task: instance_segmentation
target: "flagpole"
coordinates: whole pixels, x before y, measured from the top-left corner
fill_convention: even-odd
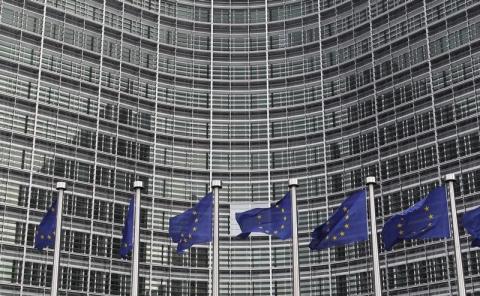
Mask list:
[[[58,182],[56,187],[58,191],[57,203],[56,216],[55,243],[54,248],[54,257],[52,277],[51,296],[57,296],[58,292],[59,269],[60,259],[61,235],[62,222],[63,200],[64,192],[66,188],[66,182]]]
[[[375,209],[374,190],[374,186],[376,183],[375,177],[371,176],[366,178],[366,184],[368,185],[369,195],[369,201],[370,199],[369,206],[370,218],[371,236],[372,250],[374,273],[374,291],[376,296],[381,296],[381,282],[379,260],[379,255],[377,238],[376,217]]]
[[[135,196],[134,217],[134,233],[133,240],[132,261],[131,288],[131,296],[138,296],[138,289],[139,267],[139,257],[140,235],[140,218],[141,196],[141,190],[143,187],[143,181],[134,181]]]
[[[458,226],[456,205],[454,187],[455,178],[455,174],[448,174],[445,176],[445,180],[448,185],[451,209],[451,214],[453,227],[454,243],[455,249],[456,265],[458,286],[458,290],[459,296],[466,296],[464,278],[463,267],[459,234]]]
[[[292,227],[292,236],[293,258],[293,296],[300,296],[300,289],[299,260],[299,251],[298,238],[297,215],[296,190],[296,187],[298,187],[298,178],[291,178],[288,185],[290,190],[291,199]]]
[[[218,224],[219,218],[219,189],[222,188],[222,184],[221,180],[212,180],[211,186],[213,190],[214,198],[214,214],[213,221],[214,219],[213,226],[213,271],[212,292],[212,296],[219,296],[219,222]]]

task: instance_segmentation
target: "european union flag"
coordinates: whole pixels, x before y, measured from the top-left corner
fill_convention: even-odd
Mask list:
[[[473,239],[472,244],[471,244],[473,248],[475,246],[480,247],[480,207],[477,208],[466,212],[465,213],[463,217],[463,226],[472,237]]]
[[[54,247],[55,239],[56,221],[57,199],[52,204],[52,205],[42,219],[42,220],[37,229],[35,237],[35,242],[34,247],[39,250],[43,250],[46,247]]]
[[[169,227],[169,234],[173,241],[173,242],[177,243],[177,253],[181,253],[195,244],[206,243],[212,241],[212,218],[213,196],[211,192],[204,197],[192,208],[177,216],[170,218]]]
[[[129,254],[133,247],[134,241],[134,215],[135,201],[135,197],[132,197],[129,205],[127,215],[125,218],[125,222],[124,227],[122,233],[122,237],[120,249],[119,253],[122,258],[127,258]]]
[[[355,192],[342,202],[342,203],[335,211],[328,221],[317,227],[311,234],[312,240],[309,246],[311,250],[318,250],[331,247],[344,245],[356,242],[364,241],[368,240],[367,212],[366,211],[366,192],[363,190]]]
[[[241,238],[247,238],[251,232],[260,232],[275,236],[283,240],[291,238],[292,234],[291,213],[291,199],[290,192],[287,192],[283,198],[274,205],[269,208],[255,208],[245,212],[240,213],[236,213],[236,219],[241,229],[242,233],[237,236]]]
[[[382,231],[383,242],[386,250],[391,250],[394,245],[402,240],[413,239],[422,239],[445,238],[450,237],[450,232],[448,216],[448,211],[446,195],[446,191],[444,187],[438,186],[425,197],[406,210],[390,218],[385,224]]]

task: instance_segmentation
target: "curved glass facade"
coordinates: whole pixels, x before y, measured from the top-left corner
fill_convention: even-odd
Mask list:
[[[480,189],[479,89],[480,81],[480,2],[473,0],[263,0],[197,0],[193,1],[135,0],[0,0],[0,277],[0,295],[41,295],[49,293],[53,250],[38,252],[33,249],[34,230],[55,195],[54,182],[64,179],[68,185],[64,205],[61,290],[64,295],[130,295],[130,262],[119,259],[118,252],[123,222],[134,179],[146,184],[142,200],[140,282],[141,295],[209,295],[209,246],[196,246],[184,255],[177,255],[168,235],[168,218],[187,209],[208,191],[211,179],[222,179],[224,186],[220,193],[220,291],[222,295],[291,295],[291,243],[259,235],[243,242],[230,235],[230,203],[273,202],[284,196],[290,176],[298,178],[301,295],[372,295],[372,259],[368,242],[316,252],[308,251],[310,232],[327,218],[349,192],[363,187],[365,176],[377,176],[376,197],[377,223],[379,229],[392,214],[406,208],[435,186],[446,173],[457,173],[456,194],[459,215],[480,203],[477,196]],[[389,253],[380,248],[380,260],[384,295],[428,294],[449,295],[457,293],[452,239],[404,242]],[[460,229],[467,292],[480,293],[480,252],[469,247],[469,237]]]

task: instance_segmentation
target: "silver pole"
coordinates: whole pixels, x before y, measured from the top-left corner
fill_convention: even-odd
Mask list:
[[[292,226],[292,236],[293,258],[293,296],[300,296],[300,284],[299,263],[299,248],[298,239],[297,216],[296,191],[296,187],[298,187],[298,182],[297,178],[290,178],[289,181],[289,186],[291,198]]]
[[[218,224],[219,218],[219,189],[222,188],[222,182],[219,180],[212,180],[212,184],[211,186],[213,190],[214,196],[214,201],[213,234],[213,272],[212,295],[214,296],[219,296],[219,222]]]
[[[454,190],[455,174],[447,174],[445,177],[445,181],[447,182],[449,190],[449,194],[451,209],[451,213],[453,228],[454,242],[455,250],[456,264],[458,287],[458,296],[466,296],[465,288],[462,259],[460,243],[458,226],[456,205],[455,196]]]
[[[139,257],[140,235],[140,218],[141,196],[141,190],[143,187],[143,181],[134,181],[135,196],[134,219],[134,233],[133,242],[132,263],[131,286],[131,296],[138,296],[138,289],[139,267]]]
[[[372,251],[374,271],[374,291],[376,296],[381,296],[381,282],[379,261],[379,257],[377,237],[376,218],[375,209],[374,190],[374,186],[376,183],[375,177],[366,177],[366,183],[369,189],[369,201],[370,199],[369,205],[370,219],[371,235]]]
[[[59,272],[61,240],[62,221],[63,201],[64,192],[66,188],[66,182],[58,182],[56,187],[58,191],[57,203],[56,216],[55,243],[54,248],[54,257],[52,277],[51,296],[57,296],[58,292]]]

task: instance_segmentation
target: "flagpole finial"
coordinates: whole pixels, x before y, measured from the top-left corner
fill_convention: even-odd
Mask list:
[[[56,186],[57,190],[63,189],[64,191],[66,188],[66,182],[57,182]]]
[[[456,180],[455,175],[456,174],[448,174],[446,175],[445,176],[445,181],[447,182],[451,181],[455,181]]]
[[[366,177],[366,182],[367,186],[369,184],[376,184],[376,178],[373,176],[368,176],[370,177]]]
[[[287,186],[291,187],[294,186],[298,186],[298,179],[296,178],[290,178],[289,181],[289,185]]]
[[[222,181],[220,180],[212,180],[211,186],[212,188],[219,187],[217,188],[222,188]]]
[[[135,190],[136,189],[138,188],[142,189],[143,187],[143,182],[141,181],[135,181],[133,186]]]

